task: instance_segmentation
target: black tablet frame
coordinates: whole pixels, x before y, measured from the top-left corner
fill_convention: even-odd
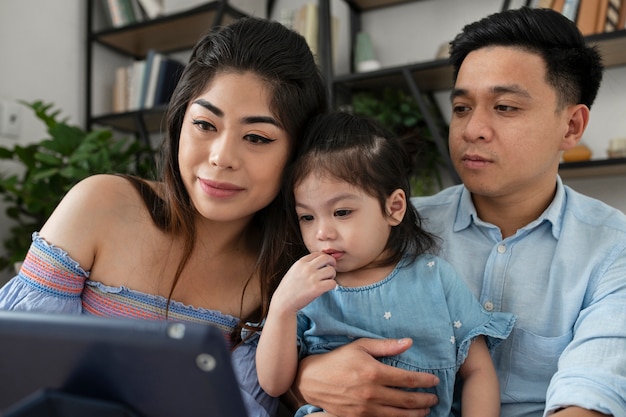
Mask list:
[[[62,407],[100,405],[104,404],[126,410],[126,416],[153,417],[183,416],[188,417],[245,417],[245,411],[232,366],[229,352],[222,332],[213,327],[196,323],[96,317],[92,316],[0,311],[0,415],[21,416],[34,407]]]

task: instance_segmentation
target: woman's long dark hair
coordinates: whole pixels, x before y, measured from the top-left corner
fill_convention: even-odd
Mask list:
[[[194,218],[196,213],[181,177],[178,162],[180,133],[188,104],[202,92],[217,73],[231,72],[238,73],[251,72],[267,83],[271,93],[270,109],[287,133],[291,141],[291,151],[290,164],[299,147],[299,139],[308,120],[315,115],[326,111],[327,101],[325,86],[310,49],[303,37],[277,22],[256,18],[243,18],[227,26],[217,28],[203,37],[193,48],[190,59],[172,96],[166,115],[166,132],[161,151],[160,180],[163,184],[163,191],[158,197],[145,182],[136,179],[131,181],[141,193],[155,224],[164,232],[183,237],[184,250],[175,275],[168,299],[171,299],[175,287],[194,249],[196,234]],[[258,310],[249,317],[240,317],[240,324],[231,337],[236,342],[240,340],[240,330],[247,322],[258,322],[267,312],[270,296],[295,259],[287,242],[287,228],[283,213],[284,197],[280,193],[274,201],[255,214],[251,227],[258,227],[261,236],[260,249],[255,271],[261,278],[261,303]]]

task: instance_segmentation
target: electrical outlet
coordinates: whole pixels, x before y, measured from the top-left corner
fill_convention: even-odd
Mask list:
[[[5,100],[1,100],[0,103],[0,137],[11,138],[18,138],[21,128],[21,122],[22,114],[21,116],[22,107],[17,103]]]

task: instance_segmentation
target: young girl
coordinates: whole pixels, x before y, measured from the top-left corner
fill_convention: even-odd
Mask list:
[[[0,290],[0,309],[203,322],[221,329],[233,348],[233,361],[249,416],[273,416],[278,403],[259,388],[255,372],[253,344],[241,343],[240,331],[246,322],[258,322],[265,313],[270,295],[294,259],[288,255],[279,191],[285,167],[293,160],[304,125],[314,115],[326,110],[325,88],[305,38],[277,23],[250,17],[209,33],[198,42],[168,107],[161,176],[157,182],[111,175],[97,175],[80,182],[67,194],[38,234],[34,233],[31,249],[19,274]]]
[[[432,254],[435,238],[421,229],[419,215],[409,202],[408,157],[399,143],[373,121],[343,113],[334,113],[316,118],[308,127],[301,152],[287,180],[287,187],[293,190],[294,207],[303,243],[309,252],[294,264],[275,291],[261,335],[257,352],[257,370],[260,384],[269,395],[280,396],[292,385],[300,357],[329,351],[358,338],[413,338],[413,347],[396,357],[381,358],[382,362],[406,369],[434,374],[441,380],[434,390],[440,403],[431,410],[430,416],[450,416],[457,370],[464,383],[462,395],[462,413],[464,417],[499,415],[499,386],[489,351],[511,332],[515,318],[509,313],[489,313],[483,309],[449,264]],[[315,414],[323,410],[311,405],[301,407],[297,415]]]

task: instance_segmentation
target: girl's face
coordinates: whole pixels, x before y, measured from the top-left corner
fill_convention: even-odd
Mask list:
[[[366,268],[373,262],[383,257],[392,226],[398,224],[394,218],[383,213],[379,201],[360,189],[340,180],[311,173],[295,187],[294,194],[299,225],[304,243],[310,252],[325,252],[331,254],[337,261],[337,273],[350,272]]]
[[[205,90],[188,105],[181,130],[178,159],[182,179],[195,208],[205,218],[219,222],[246,221],[256,212],[268,205],[279,192],[282,174],[290,153],[290,138],[270,109],[270,88],[254,74],[249,73],[218,73],[207,86]]]

